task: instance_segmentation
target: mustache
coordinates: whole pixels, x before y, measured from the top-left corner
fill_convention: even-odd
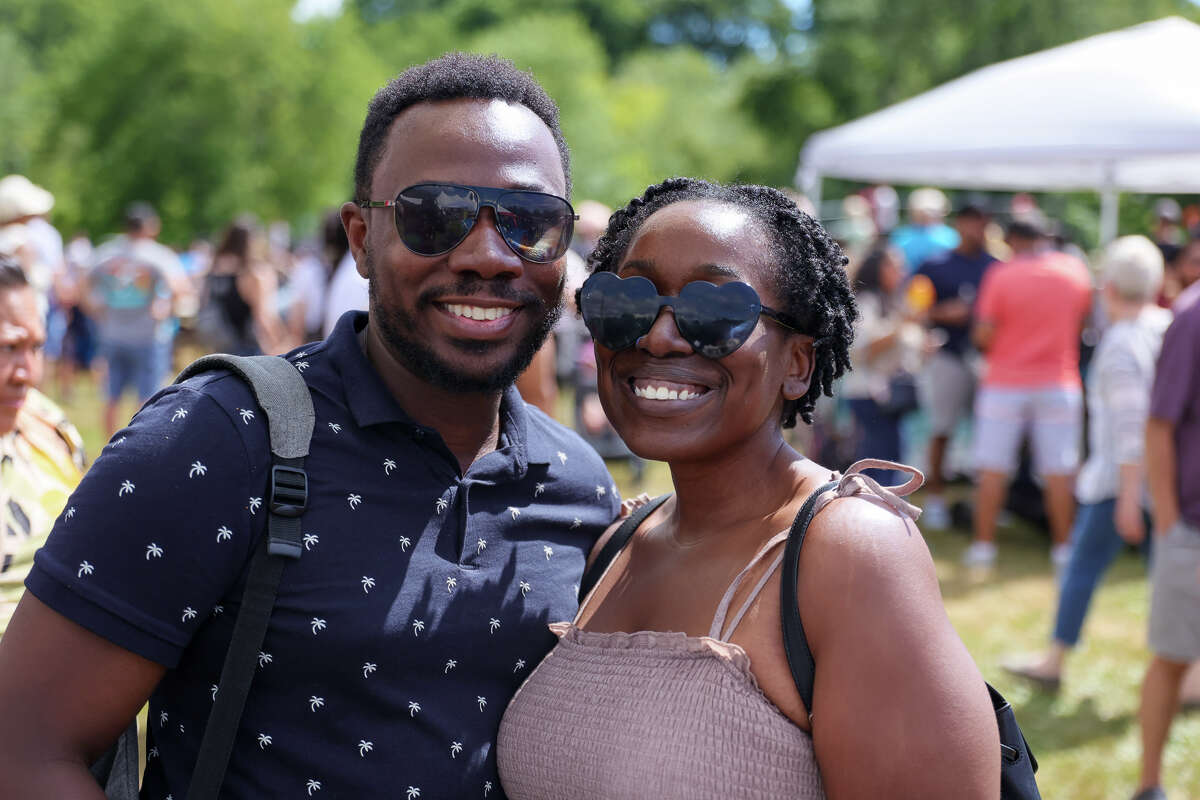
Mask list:
[[[431,307],[439,298],[448,296],[486,298],[541,308],[546,305],[542,298],[532,291],[518,291],[508,282],[473,278],[466,278],[453,284],[427,289],[420,294],[416,301],[417,308]]]

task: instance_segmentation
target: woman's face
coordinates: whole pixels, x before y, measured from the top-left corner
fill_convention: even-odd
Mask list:
[[[887,294],[893,293],[899,288],[904,276],[901,266],[900,256],[896,251],[889,249],[885,254],[880,267],[880,285],[883,292]]]
[[[675,326],[672,308],[663,308],[650,331],[631,348],[615,352],[597,344],[598,393],[610,420],[632,451],[645,458],[667,461],[697,461],[717,455],[767,429],[778,429],[784,399],[800,397],[806,391],[811,371],[811,342],[762,317],[744,345],[723,359],[709,359],[696,353]],[[718,285],[739,280],[754,288],[764,305],[781,310],[780,300],[769,278],[774,259],[768,237],[758,222],[739,207],[712,201],[684,201],[659,209],[641,225],[616,272],[621,277],[641,276],[652,280],[661,296],[676,296],[689,281],[707,281]],[[665,389],[669,399],[656,399]]]

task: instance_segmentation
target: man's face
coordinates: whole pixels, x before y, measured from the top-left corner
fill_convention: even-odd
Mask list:
[[[986,240],[987,217],[979,214],[969,213],[958,214],[955,220],[955,227],[960,237],[962,244],[973,249],[982,248]]]
[[[510,249],[496,228],[493,209],[483,207],[469,235],[449,253],[424,257],[409,250],[398,238],[392,209],[347,209],[342,212],[359,270],[370,281],[370,321],[394,358],[410,371],[431,384],[455,391],[495,391],[510,385],[523,370],[546,338],[560,311],[565,260],[542,264],[525,261]],[[391,200],[404,188],[423,182],[528,189],[565,197],[566,182],[558,150],[548,127],[526,107],[501,101],[456,100],[419,104],[403,111],[394,121],[380,161],[373,174],[370,200]],[[499,319],[475,319],[479,309],[498,309]]]
[[[45,330],[33,290],[27,286],[21,288],[0,290],[0,434],[7,434],[14,429],[18,412],[24,403],[29,389],[37,384],[42,376],[44,361]]]

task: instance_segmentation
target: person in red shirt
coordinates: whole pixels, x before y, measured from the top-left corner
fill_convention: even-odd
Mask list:
[[[1047,514],[1053,543],[1051,557],[1057,567],[1069,557],[1068,536],[1073,514],[1073,480],[1079,461],[1079,443],[1082,427],[1082,394],[1079,364],[1080,331],[1092,305],[1092,280],[1087,268],[1079,259],[1047,249],[1040,225],[1021,219],[1010,224],[1006,239],[1014,254],[1009,261],[991,266],[980,287],[972,338],[986,358],[986,368],[975,406],[975,462],[978,484],[973,541],[963,556],[969,566],[991,566],[996,559],[995,520],[1005,501],[1010,476],[1015,471],[1022,442],[1029,437],[1036,471],[1043,479]]]

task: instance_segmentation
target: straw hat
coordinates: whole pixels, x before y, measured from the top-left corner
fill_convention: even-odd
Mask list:
[[[29,216],[47,214],[54,207],[54,197],[50,192],[36,185],[22,175],[13,174],[0,179],[0,225]]]

